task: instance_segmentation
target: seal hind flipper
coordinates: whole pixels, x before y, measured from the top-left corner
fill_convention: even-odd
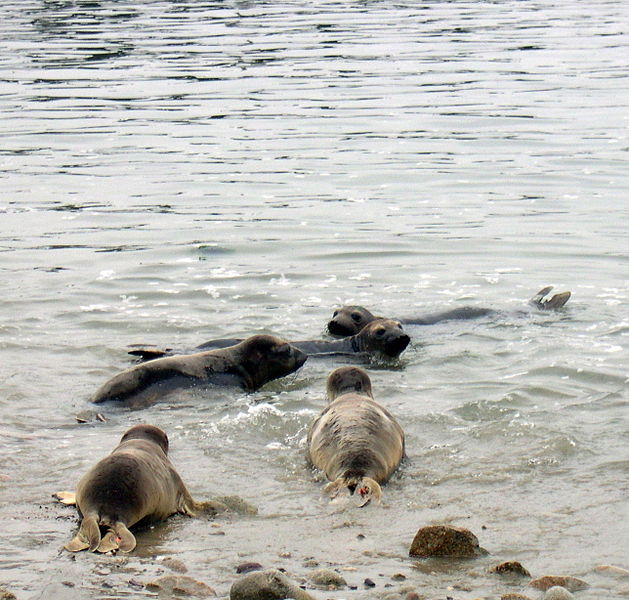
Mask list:
[[[138,347],[130,346],[132,349],[127,352],[130,355],[138,357],[143,361],[147,361],[166,356],[169,356],[173,354],[172,350],[168,348],[164,349],[153,347]]]
[[[71,552],[75,552],[89,548],[90,551],[95,551],[98,547],[101,541],[101,537],[100,530],[96,516],[90,515],[83,518],[79,530],[74,538],[69,542],[65,544],[64,548]]]
[[[68,505],[76,505],[76,496],[75,492],[61,491],[53,494],[53,497],[57,499],[61,503]]]
[[[358,484],[354,493],[357,500],[356,504],[359,508],[365,506],[372,501],[376,504],[380,504],[382,493],[380,485],[374,480],[368,477],[363,477]]]
[[[219,501],[196,501],[189,497],[185,502],[180,511],[187,516],[195,517],[200,514],[214,516],[220,513],[230,511],[227,505]]]
[[[332,499],[336,498],[342,489],[346,487],[347,484],[344,478],[341,477],[327,484],[324,488],[324,493],[328,495]]]
[[[549,300],[544,300],[544,297],[548,295],[554,287],[552,286],[547,286],[543,288],[534,296],[529,300],[529,304],[541,310],[553,310],[564,306],[568,301],[571,295],[570,291],[563,292],[553,295]]]
[[[104,553],[116,550],[127,553],[132,551],[136,546],[136,539],[123,522],[117,522],[103,537],[96,549],[99,553]]]

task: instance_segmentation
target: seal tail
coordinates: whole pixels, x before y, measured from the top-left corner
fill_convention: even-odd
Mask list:
[[[95,515],[88,515],[83,518],[79,530],[74,538],[63,546],[65,549],[71,552],[77,552],[89,548],[90,551],[95,551],[98,547],[101,541],[100,529]]]
[[[96,551],[104,553],[116,550],[126,553],[131,552],[136,546],[136,540],[134,536],[129,530],[124,523],[118,521],[110,528],[97,546]]]

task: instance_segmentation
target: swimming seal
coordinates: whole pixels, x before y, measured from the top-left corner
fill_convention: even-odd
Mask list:
[[[311,425],[307,437],[307,458],[313,466],[323,471],[330,482],[323,490],[333,498],[345,487],[356,498],[358,506],[363,506],[372,500],[376,503],[380,503],[381,493],[380,484],[384,484],[398,467],[405,454],[404,432],[393,416],[372,398],[370,377],[364,370],[357,367],[342,367],[329,374],[327,382],[328,405]]]
[[[75,537],[64,546],[68,551],[75,552],[89,548],[90,551],[107,552],[113,550],[129,552],[135,548],[136,540],[129,528],[141,521],[158,521],[178,512],[193,517],[199,512],[215,514],[226,507],[216,502],[198,502],[193,499],[167,456],[169,443],[166,433],[157,427],[150,425],[135,425],[123,435],[119,444],[109,455],[101,460],[81,478],[76,488],[76,493],[60,492],[55,496],[66,504],[75,504],[82,518],[79,530]],[[106,529],[105,535],[101,537],[101,527]]]
[[[330,334],[341,337],[354,335],[367,325],[376,319],[380,319],[384,317],[377,316],[364,307],[357,305],[348,305],[335,310],[331,320],[327,323],[327,328]],[[422,316],[400,319],[402,325],[431,325],[439,322],[451,320],[467,320],[499,314],[499,311],[488,308],[468,306],[464,306],[439,312],[426,314]],[[529,300],[529,304],[540,310],[555,310],[565,305],[571,296],[569,291],[556,294],[549,299],[544,298],[553,289],[552,285],[543,288]]]
[[[254,391],[270,381],[287,375],[299,369],[307,359],[307,355],[282,339],[267,335],[255,335],[233,346],[226,348],[184,355],[163,357],[131,367],[110,379],[92,397],[91,402],[98,403],[110,400],[124,402],[126,406],[135,407],[146,406],[155,402],[165,393],[173,389],[201,384],[234,385],[239,386],[247,391]]]
[[[339,354],[347,355],[354,354],[380,355],[391,358],[396,358],[404,351],[410,342],[410,338],[403,329],[400,322],[392,319],[376,318],[360,331],[353,335],[344,339],[330,340],[318,340],[290,341],[291,345],[309,356],[319,356]],[[170,355],[176,352],[171,349],[161,349],[150,347],[136,347],[128,353],[147,360]],[[195,349],[200,350],[210,348],[222,348],[231,346],[240,342],[240,339],[219,339],[207,341]]]

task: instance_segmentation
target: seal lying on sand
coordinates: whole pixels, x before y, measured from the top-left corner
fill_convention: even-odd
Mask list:
[[[173,389],[201,384],[236,385],[248,391],[254,391],[270,381],[287,375],[299,369],[307,359],[307,355],[282,339],[267,335],[255,335],[234,346],[191,354],[160,358],[149,362],[133,366],[110,379],[93,395],[92,402],[99,403],[110,400],[125,402],[126,406],[135,407],[145,406],[155,402],[164,393]]]
[[[350,337],[340,340],[311,340],[290,342],[291,345],[309,356],[318,356],[336,354],[378,354],[393,358],[397,357],[406,349],[411,339],[404,331],[400,322],[392,319],[385,319],[381,318],[370,321],[368,326]],[[161,349],[150,347],[135,347],[128,353],[146,360],[172,355],[176,352],[171,349]],[[196,350],[201,350],[209,348],[221,348],[228,347],[241,341],[237,339],[218,339],[209,341],[197,347]]]
[[[332,319],[328,322],[327,329],[334,336],[349,336],[354,335],[367,325],[376,319],[380,319],[384,317],[376,316],[363,306],[351,305],[342,307],[334,311]],[[418,317],[401,319],[402,324],[415,325],[429,325],[448,320],[466,320],[499,314],[497,310],[479,307],[464,306],[449,310],[428,314]],[[540,310],[553,310],[564,306],[572,295],[569,291],[553,295],[550,299],[543,298],[552,291],[552,286],[547,286],[539,291],[528,303]]]
[[[334,498],[343,488],[348,488],[352,495],[358,495],[358,506],[364,506],[371,500],[378,503],[381,497],[380,485],[386,482],[397,468],[405,454],[404,432],[391,414],[373,399],[370,379],[365,371],[356,367],[340,367],[329,375],[327,382],[328,405],[310,427],[307,438],[308,458],[312,465],[324,471],[330,482],[324,491]]]
[[[136,547],[136,540],[128,528],[141,521],[158,521],[176,513],[194,516],[199,512],[215,514],[226,507],[217,502],[195,502],[168,457],[168,439],[165,432],[151,425],[136,425],[128,430],[112,453],[100,461],[81,478],[74,493],[61,491],[55,495],[65,504],[75,504],[82,518],[79,530],[75,537],[64,546],[67,550],[74,552],[89,548],[90,551],[106,552],[118,549],[123,552],[130,552]],[[106,529],[105,535],[101,537],[101,527]]]

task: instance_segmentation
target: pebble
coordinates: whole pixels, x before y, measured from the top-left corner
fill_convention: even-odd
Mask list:
[[[206,598],[216,596],[215,590],[205,584],[190,577],[182,575],[166,575],[146,584],[146,589],[150,591],[162,591],[169,594],[195,597],[200,598]]]
[[[364,581],[364,585],[369,588],[372,588],[376,586],[375,582],[371,579],[370,578],[366,578]]]
[[[236,573],[241,574],[248,573],[253,571],[262,570],[263,568],[261,564],[256,562],[248,562],[240,564],[236,568]]]
[[[234,582],[230,590],[230,600],[283,600],[286,598],[291,598],[295,600],[316,600],[313,596],[302,590],[279,571],[275,569],[269,569],[262,571],[258,571],[248,574]]]
[[[523,576],[528,577],[532,577],[529,571],[523,567],[521,563],[517,561],[506,561],[495,566],[490,569],[490,573],[505,574],[511,574]]]
[[[325,588],[329,590],[334,590],[341,589],[347,586],[347,582],[341,575],[330,569],[318,569],[310,574],[309,579],[314,585]]]
[[[601,565],[597,566],[595,570],[599,572],[606,573],[623,577],[629,576],[629,570],[624,568],[612,565]]]
[[[15,595],[11,592],[3,588],[0,588],[0,600],[17,600]]]
[[[559,586],[553,586],[547,590],[542,600],[570,600],[574,598],[573,594],[569,592],[566,588]]]
[[[406,580],[406,576],[404,574],[400,573],[395,573],[397,574],[392,575],[391,579],[392,579],[395,581],[401,581]]]
[[[590,586],[585,581],[569,576],[544,576],[533,580],[529,584],[530,586],[540,590],[545,591],[555,586],[560,586],[571,592],[573,592],[585,589]]]
[[[509,593],[501,596],[501,600],[531,600],[529,597],[521,594],[515,593]]]
[[[180,573],[186,573],[188,570],[185,564],[180,560],[170,557],[165,557],[160,561],[163,565],[167,567],[173,571]]]
[[[475,535],[467,529],[442,525],[422,527],[417,532],[412,542],[409,555],[422,558],[439,557],[469,558],[479,556],[485,552],[480,548],[479,542]]]

